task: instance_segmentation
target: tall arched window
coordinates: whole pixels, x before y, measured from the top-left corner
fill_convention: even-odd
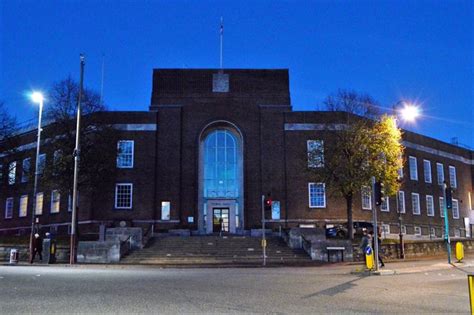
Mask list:
[[[208,134],[204,142],[204,198],[237,198],[239,194],[239,187],[237,167],[237,162],[238,141],[232,132],[226,129],[217,129]]]

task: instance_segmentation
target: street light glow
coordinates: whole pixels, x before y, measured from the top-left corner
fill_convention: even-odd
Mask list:
[[[36,103],[41,103],[44,99],[43,94],[40,92],[33,92],[31,96],[32,101]]]
[[[420,114],[419,108],[417,106],[410,104],[405,104],[403,108],[400,111],[401,118],[406,121],[412,122],[416,120],[416,119]]]

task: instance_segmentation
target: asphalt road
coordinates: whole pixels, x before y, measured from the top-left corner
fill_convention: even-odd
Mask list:
[[[392,264],[386,267],[396,269],[398,274],[386,276],[369,276],[351,273],[357,266],[339,265],[304,268],[232,268],[210,269],[166,269],[154,268],[83,266],[75,267],[53,266],[0,266],[0,314],[26,313],[43,314],[59,313],[63,314],[86,313],[100,314],[109,313],[121,314],[140,313],[180,314],[187,313],[225,314],[230,313],[281,313],[286,314],[307,313],[469,313],[469,298],[466,272],[474,271],[473,264],[463,264],[462,269],[449,266],[441,261]]]

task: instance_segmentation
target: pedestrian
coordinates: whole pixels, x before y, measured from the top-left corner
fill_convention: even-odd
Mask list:
[[[33,241],[33,252],[31,257],[30,264],[32,264],[35,258],[36,254],[37,252],[38,254],[41,262],[42,260],[43,241],[43,240],[37,232],[34,236],[35,237]]]
[[[378,259],[379,265],[380,267],[384,267],[385,265],[380,254],[381,250],[381,233],[380,230],[377,236],[378,245]],[[368,233],[371,235],[372,241],[372,245],[374,252],[374,256],[375,254],[375,238],[373,230]]]
[[[219,220],[219,224],[220,228],[219,236],[222,237],[223,231],[224,229],[222,216]]]
[[[368,234],[366,229],[364,227],[363,231],[363,235],[361,240],[360,247],[362,254],[364,258],[365,263],[366,261],[366,249],[369,244],[369,239]]]

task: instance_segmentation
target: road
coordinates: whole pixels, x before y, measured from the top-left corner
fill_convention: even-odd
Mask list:
[[[466,263],[460,268],[451,267],[442,261],[395,263],[386,267],[395,269],[398,274],[385,276],[370,276],[350,273],[358,267],[353,265],[333,265],[321,267],[295,268],[235,268],[201,269],[168,269],[125,266],[80,266],[76,267],[58,266],[0,266],[0,312],[4,314],[25,313],[43,314],[62,313],[110,313],[119,314],[142,313],[179,314],[188,313],[214,314],[231,313],[280,313],[287,314],[300,313],[469,313],[469,300],[466,272],[474,272],[474,264]]]

